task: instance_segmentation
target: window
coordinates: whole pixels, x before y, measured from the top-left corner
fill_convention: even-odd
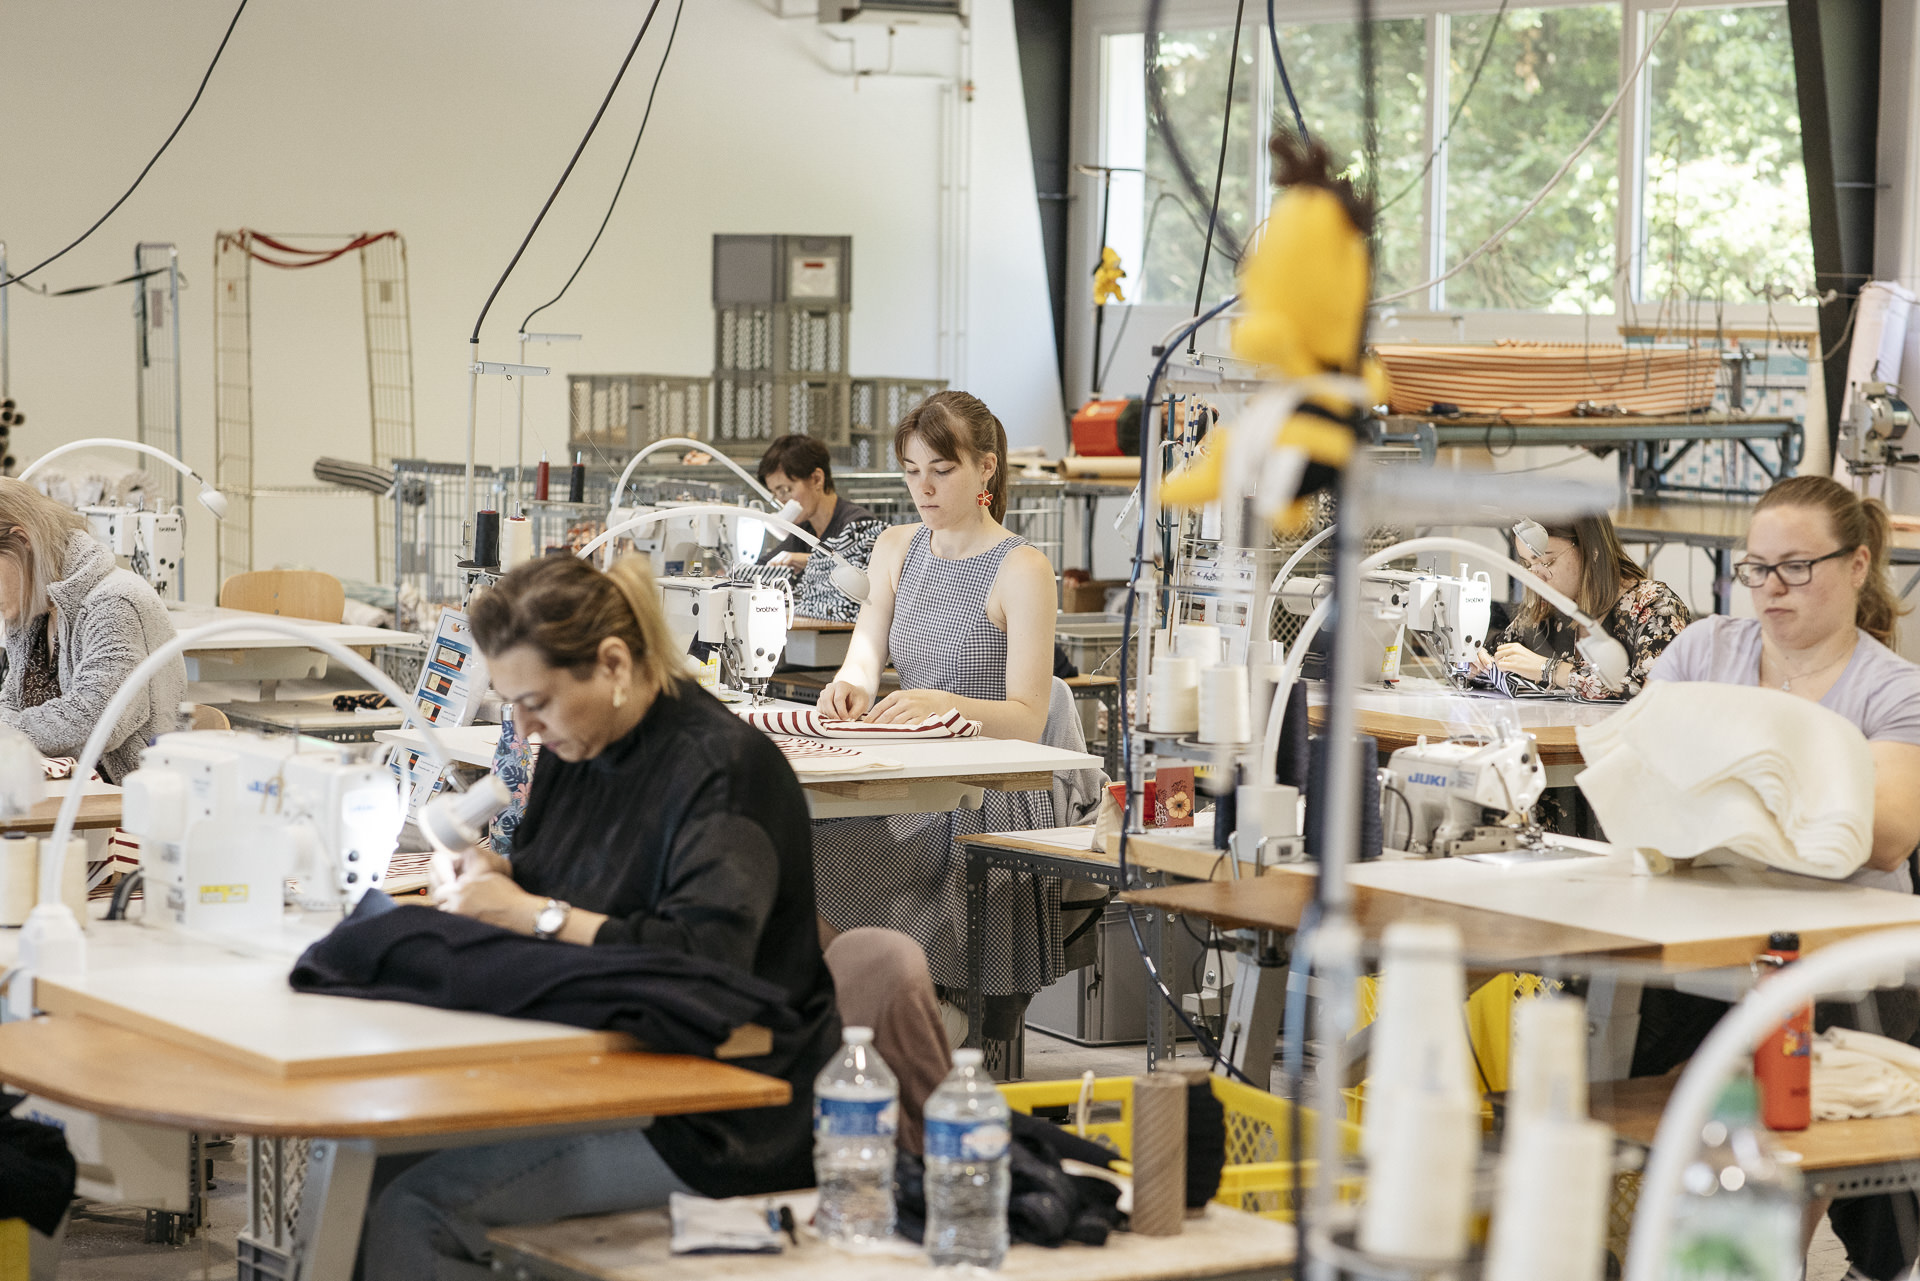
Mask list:
[[[1792,51],[1785,7],[1771,6],[1681,10],[1649,60],[1644,93],[1646,126],[1641,211],[1641,280],[1636,294],[1645,301],[1689,299],[1760,303],[1812,293],[1814,275]]]
[[[1408,311],[1604,314],[1680,300],[1756,306],[1805,299],[1812,289],[1812,258],[1791,44],[1784,3],[1710,4],[1684,0],[1635,89],[1558,186],[1501,243],[1446,281],[1394,304]],[[1365,175],[1358,29],[1332,1],[1294,0],[1287,8],[1306,16],[1277,30],[1306,126],[1363,187],[1372,176],[1380,200],[1375,285],[1381,295],[1411,289],[1459,263],[1534,198],[1607,108],[1665,10],[1656,0],[1558,3],[1464,12],[1449,7],[1412,17],[1404,7],[1374,25],[1380,172]],[[1144,41],[1129,3],[1089,0],[1107,18],[1100,47],[1105,78],[1100,137],[1104,164],[1143,171],[1113,176],[1107,240],[1123,257],[1128,301],[1192,306],[1207,223],[1147,116]],[[1179,18],[1182,0],[1171,0],[1157,68],[1170,122],[1203,188],[1213,182],[1232,29]],[[1292,127],[1263,23],[1242,32],[1221,222],[1237,242],[1264,216],[1270,195],[1263,123]],[[1231,290],[1231,264],[1217,240],[1205,296],[1215,301]]]
[[[1484,48],[1486,64],[1447,141],[1446,264],[1455,264],[1508,221],[1546,184],[1618,92],[1621,9],[1613,4],[1570,8],[1510,10],[1495,24],[1492,14],[1455,16],[1449,49],[1450,107],[1459,107]],[[1508,235],[1503,243],[1444,284],[1444,304],[1452,308],[1612,312],[1618,179],[1617,122],[1612,122],[1539,208]]]
[[[1375,269],[1377,291],[1384,292],[1417,285],[1428,277],[1422,225],[1423,193],[1428,148],[1425,123],[1426,23],[1418,18],[1375,22],[1376,104],[1380,171],[1377,178],[1379,239]],[[1316,139],[1326,142],[1345,174],[1364,190],[1366,183],[1362,78],[1357,24],[1280,25],[1278,36],[1306,127]],[[1274,92],[1273,127],[1295,129],[1293,114],[1282,90]],[[1257,36],[1268,49],[1263,29]]]

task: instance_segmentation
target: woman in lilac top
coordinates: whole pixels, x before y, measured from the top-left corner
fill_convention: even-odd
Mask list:
[[[1920,669],[1891,651],[1899,607],[1887,581],[1888,514],[1882,503],[1862,499],[1831,478],[1808,475],[1779,482],[1760,499],[1735,576],[1751,590],[1755,619],[1712,616],[1695,621],[1668,646],[1650,673],[1650,680],[1691,680],[1774,687],[1824,705],[1854,723],[1868,740],[1875,766],[1873,845],[1868,863],[1850,881],[1899,892],[1912,889],[1907,860],[1920,842]],[[1827,1218],[1848,1252],[1850,1276],[1882,1281],[1909,1274],[1916,1253],[1909,1244],[1920,1210],[1913,1193],[1901,1192],[1831,1202]],[[1649,987],[1642,996],[1632,1075],[1660,1075],[1690,1056],[1728,1007],[1717,1001],[1667,989]],[[1819,1002],[1815,1027],[1860,1027],[1911,1043],[1920,1029],[1920,1000],[1910,988],[1876,990],[1868,1002]]]
[[[1774,687],[1819,703],[1852,721],[1869,741],[1876,769],[1873,849],[1868,862],[1851,880],[1881,888],[1909,891],[1908,857],[1920,843],[1920,668],[1891,651],[1899,607],[1887,581],[1888,514],[1878,500],[1863,500],[1830,478],[1808,475],[1779,482],[1761,498],[1750,526],[1745,555],[1734,567],[1735,577],[1750,589],[1756,618],[1709,617],[1697,621],[1671,643],[1651,671],[1651,680],[1690,680]]]

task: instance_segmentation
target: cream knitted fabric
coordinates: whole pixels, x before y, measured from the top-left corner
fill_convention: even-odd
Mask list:
[[[1641,695],[1605,721],[1576,731],[1587,768],[1576,778],[1612,843],[1657,850],[1673,859],[1689,859],[1723,849],[1770,866],[1829,879],[1844,878],[1864,864],[1871,852],[1875,770],[1867,741],[1858,728],[1834,711],[1782,691],[1707,682],[1652,682]]]

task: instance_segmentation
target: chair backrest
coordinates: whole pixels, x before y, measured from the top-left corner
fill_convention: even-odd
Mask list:
[[[342,621],[345,599],[343,587],[338,579],[324,572],[304,570],[270,570],[238,574],[228,577],[222,584],[218,602],[220,607],[335,623]]]
[[[191,705],[192,709],[190,728],[195,731],[206,730],[229,730],[232,724],[226,714],[215,707],[197,703]]]

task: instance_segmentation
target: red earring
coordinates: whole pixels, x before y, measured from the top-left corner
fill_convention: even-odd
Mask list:
[[[989,491],[983,490],[977,494],[976,499],[977,505],[983,508],[990,508],[992,504],[992,497]]]

